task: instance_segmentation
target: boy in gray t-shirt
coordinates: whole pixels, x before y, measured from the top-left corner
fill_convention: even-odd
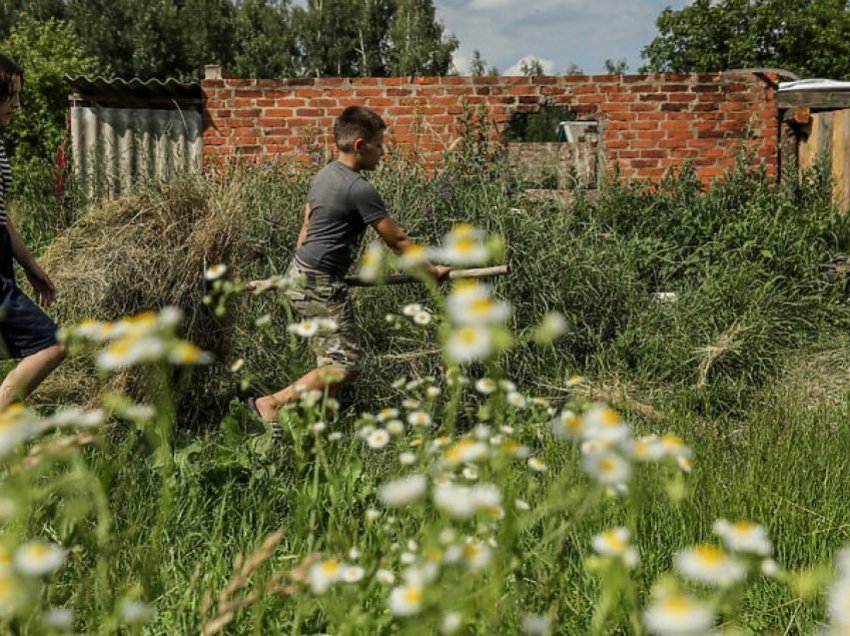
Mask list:
[[[317,358],[317,367],[277,393],[248,400],[249,404],[263,420],[276,424],[277,409],[298,397],[299,391],[326,390],[332,397],[340,384],[353,380],[359,373],[362,353],[358,342],[349,293],[344,278],[355,258],[367,227],[372,226],[390,249],[401,255],[414,244],[401,227],[389,216],[377,191],[360,173],[377,167],[383,154],[384,121],[376,113],[362,106],[349,106],[334,122],[334,136],[338,151],[337,159],[323,168],[312,181],[295,255],[287,275],[288,283],[286,294],[302,319],[331,318],[338,327],[331,333],[318,333],[310,340]],[[440,281],[448,275],[449,268],[425,263],[426,271]]]

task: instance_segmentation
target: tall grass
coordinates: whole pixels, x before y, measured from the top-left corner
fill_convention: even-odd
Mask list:
[[[289,382],[312,364],[306,348],[283,328],[289,311],[274,294],[233,294],[222,316],[202,300],[211,289],[202,274],[210,263],[226,262],[229,276],[250,279],[283,272],[293,252],[308,175],[246,170],[220,182],[197,179],[140,187],[136,194],[88,210],[47,249],[43,259],[64,293],[57,312],[63,322],[116,319],[139,310],[178,304],[185,314],[182,335],[217,354],[217,362],[190,375],[169,367],[154,378],[139,368],[106,377],[82,354],[53,377],[45,392],[45,403],[115,404],[108,390],[151,403],[179,386],[182,396],[154,425],[119,419],[90,445],[68,456],[53,452],[37,472],[5,480],[0,494],[26,500],[28,513],[10,524],[14,537],[43,536],[75,548],[36,605],[74,607],[76,630],[109,633],[125,621],[120,602],[140,598],[157,608],[148,633],[193,633],[227,623],[229,633],[433,633],[448,611],[460,611],[468,633],[515,633],[529,616],[547,616],[555,633],[624,633],[642,630],[639,609],[649,603],[651,586],[670,571],[674,553],[710,538],[715,518],[752,519],[765,525],[775,544],[774,557],[790,574],[772,578],[755,574],[723,604],[723,626],[759,633],[810,633],[825,622],[822,567],[847,540],[846,465],[848,396],[835,376],[845,377],[846,279],[824,269],[848,249],[850,223],[831,209],[823,171],[779,184],[742,166],[708,192],[688,170],[654,186],[613,183],[595,198],[581,193],[568,209],[523,200],[497,163],[466,171],[464,161],[451,161],[436,179],[399,160],[373,177],[392,212],[417,240],[435,244],[456,222],[469,222],[504,238],[510,274],[492,282],[496,295],[510,300],[516,347],[467,368],[470,378],[503,373],[525,394],[582,410],[600,396],[619,406],[639,433],[674,431],[694,450],[694,471],[687,477],[669,466],[638,470],[627,496],[610,496],[581,470],[582,451],[550,435],[546,407],[511,408],[504,393],[484,398],[467,387],[453,403],[437,329],[385,318],[409,303],[435,304],[424,286],[365,289],[358,296],[358,323],[370,360],[354,391],[352,408],[330,423],[341,439],[310,428],[321,416],[310,408],[290,419],[286,444],[275,446],[233,397],[241,380],[272,389]],[[395,512],[382,508],[375,494],[384,482],[414,469],[433,475],[434,456],[425,451],[441,430],[399,436],[383,453],[369,449],[355,433],[368,423],[361,415],[417,398],[441,423],[457,408],[461,434],[482,420],[514,437],[548,466],[542,474],[497,454],[478,466],[479,481],[499,483],[505,517],[452,520],[423,502]],[[404,620],[387,611],[388,589],[371,577],[378,566],[402,573],[407,551],[421,564],[449,525],[459,534],[496,539],[495,557],[482,572],[444,566],[420,616]],[[311,560],[333,556],[365,567],[364,583],[312,595],[305,580]],[[642,562],[631,575],[591,552],[594,534],[620,524],[630,528]],[[563,313],[568,328],[559,340],[539,347],[527,338],[548,311]],[[41,633],[40,609],[17,620],[18,631]],[[425,382],[418,389],[391,384],[399,376]],[[400,451],[414,453],[413,468],[399,465]],[[659,302],[658,291],[677,293],[675,302]],[[429,399],[422,391],[432,383],[443,392]],[[246,369],[233,374],[229,363],[240,357]],[[582,385],[567,380],[574,372],[586,376]],[[832,387],[828,396],[812,387]]]

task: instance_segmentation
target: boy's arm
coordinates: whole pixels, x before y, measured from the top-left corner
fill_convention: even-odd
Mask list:
[[[56,294],[55,288],[50,278],[41,268],[24,243],[10,218],[7,218],[7,229],[10,239],[12,253],[23,269],[35,292],[36,300],[41,304],[46,306],[52,303]]]
[[[310,209],[309,203],[306,203],[304,210],[304,217],[297,241],[296,250],[300,248],[303,241],[306,236],[308,230]]]
[[[414,244],[403,229],[388,215],[373,222],[372,226],[390,249],[397,254],[401,255]],[[434,265],[426,261],[423,265],[424,269],[433,277],[438,280],[444,280],[450,271],[449,267],[438,265]]]

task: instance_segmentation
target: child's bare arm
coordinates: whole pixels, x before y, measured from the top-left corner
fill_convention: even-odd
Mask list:
[[[300,248],[303,241],[306,236],[309,224],[310,207],[308,202],[304,209],[304,217],[301,229],[297,240],[296,249]]]
[[[46,306],[53,302],[56,294],[56,289],[49,276],[45,273],[22,240],[13,223],[11,217],[7,221],[7,229],[10,239],[12,255],[19,262],[32,286],[36,296],[36,300],[41,304]]]
[[[390,216],[386,216],[372,223],[372,226],[390,249],[400,255],[414,245],[413,241],[409,237],[406,233]],[[450,271],[449,267],[434,265],[427,261],[423,266],[427,272],[437,280],[441,280],[445,279]]]

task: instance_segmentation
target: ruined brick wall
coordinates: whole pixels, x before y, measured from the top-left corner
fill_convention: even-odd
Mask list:
[[[321,78],[270,80],[238,79],[208,79],[201,82],[206,96],[204,143],[205,169],[245,156],[267,161],[297,161],[328,156],[333,149],[331,129],[334,118],[347,105],[363,104],[379,112],[389,124],[387,145],[409,153],[433,166],[461,135],[459,122],[465,112],[483,108],[494,123],[493,135],[497,137],[515,112],[534,112],[543,104],[568,106],[578,118],[599,121],[599,172],[611,169],[616,164],[624,178],[657,179],[668,169],[690,161],[703,181],[709,183],[735,162],[735,151],[746,145],[757,163],[764,164],[769,174],[778,174],[779,121],[773,77],[744,72],[704,74],[610,75],[541,77]]]

